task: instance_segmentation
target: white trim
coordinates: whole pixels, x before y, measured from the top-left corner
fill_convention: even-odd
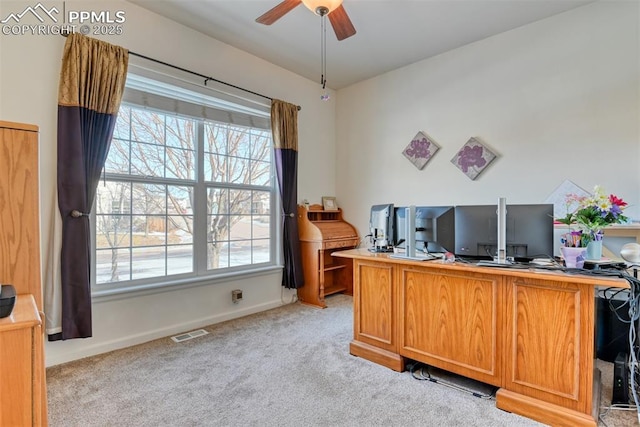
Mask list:
[[[92,345],[84,345],[82,348],[72,352],[64,353],[64,357],[47,357],[46,362],[47,367],[53,366],[71,361],[137,345],[157,339],[168,337],[182,332],[205,327],[225,321],[231,320],[275,308],[285,305],[280,300],[276,300],[263,303],[259,305],[251,307],[245,310],[236,311],[209,316],[187,322],[147,331],[143,333],[121,337],[121,338]]]
[[[269,217],[270,221],[270,229],[269,246],[270,258],[269,262],[252,265],[231,267],[223,269],[206,270],[206,264],[194,254],[194,271],[168,279],[164,276],[134,280],[125,280],[113,283],[96,283],[96,267],[91,270],[92,302],[107,301],[181,289],[193,286],[206,285],[230,278],[244,278],[282,269],[281,253],[281,242],[278,210],[273,209],[280,206],[276,178],[276,166],[272,148],[269,154],[271,172],[269,184],[264,186],[209,182],[202,179],[202,172],[205,168],[199,168],[197,177],[193,180],[181,180],[169,178],[149,177],[112,173],[106,173],[103,179],[128,183],[143,182],[156,183],[162,185],[190,185],[195,189],[194,198],[199,194],[198,188],[203,185],[205,197],[200,201],[206,201],[206,192],[208,187],[241,189],[251,191],[263,191],[268,194],[271,201]],[[187,101],[225,109],[231,111],[235,104],[163,82],[128,73],[127,88],[136,88],[151,96],[159,92],[163,95],[183,99]],[[193,116],[198,123],[197,165],[202,165],[204,153],[202,127],[206,125],[207,119]],[[236,104],[235,111],[266,118],[271,115],[267,112]],[[193,210],[194,227],[198,227],[197,218],[207,218],[206,203],[201,203],[202,212]],[[97,223],[94,219],[92,230],[92,253],[97,260],[97,250],[95,246],[96,237],[95,232]],[[194,253],[201,243],[206,249],[206,241],[199,241],[195,235],[192,244]],[[169,115],[171,111],[160,109],[159,114]],[[130,108],[144,108],[141,105],[134,103]],[[92,218],[96,218],[96,208],[92,212]],[[255,128],[257,132],[265,132],[265,129]],[[235,126],[230,121],[228,126]]]
[[[213,97],[220,99],[224,99],[234,104],[266,111],[270,111],[271,105],[271,99],[260,95],[254,94],[241,90],[213,81],[208,81],[206,86],[203,81],[193,75],[184,73],[178,70],[172,69],[168,73],[165,67],[144,61],[138,60],[135,56],[131,56],[129,62],[128,69],[128,73],[148,78],[154,80],[168,83],[205,94],[216,93]],[[158,69],[161,68],[166,71]]]
[[[148,295],[200,286],[204,286],[226,281],[230,278],[237,279],[243,279],[272,274],[280,271],[284,268],[281,264],[262,268],[247,270],[241,272],[235,271],[208,277],[194,277],[166,282],[155,282],[146,284],[126,286],[109,289],[98,290],[94,288],[92,291],[92,303],[99,303]]]
[[[126,87],[137,90],[166,97],[172,99],[223,110],[230,111],[239,112],[260,117],[269,118],[270,112],[265,104],[262,109],[258,109],[236,103],[217,97],[213,97],[202,92],[200,87],[198,92],[164,82],[154,79],[135,74],[130,71],[127,76]],[[178,80],[174,78],[174,81]]]

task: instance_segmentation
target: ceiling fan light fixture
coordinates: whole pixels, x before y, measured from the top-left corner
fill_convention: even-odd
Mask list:
[[[342,4],[343,0],[302,0],[302,2],[307,8],[313,12],[318,15],[323,16],[330,13],[337,8]]]

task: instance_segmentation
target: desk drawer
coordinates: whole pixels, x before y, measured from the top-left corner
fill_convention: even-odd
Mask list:
[[[357,238],[355,239],[347,239],[331,241],[332,240],[324,241],[323,242],[323,249],[334,249],[341,248],[354,247],[358,244],[358,240]]]

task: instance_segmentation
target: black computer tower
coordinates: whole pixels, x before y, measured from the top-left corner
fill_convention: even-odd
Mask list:
[[[626,353],[619,353],[614,362],[613,387],[611,404],[629,404],[629,378],[628,357]]]
[[[597,316],[596,331],[596,358],[609,362],[614,362],[619,353],[624,353],[629,354],[629,324],[628,301],[625,299],[609,299],[598,297],[596,299]]]

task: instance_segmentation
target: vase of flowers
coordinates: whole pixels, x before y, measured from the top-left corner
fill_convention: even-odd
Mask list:
[[[600,260],[602,257],[602,239],[598,240],[593,240],[587,244],[586,251],[585,260]]]
[[[565,267],[570,268],[583,268],[586,254],[587,250],[583,247],[568,247],[564,246],[560,248],[565,263]]]
[[[593,194],[589,196],[579,196],[575,194],[566,195],[567,212],[566,216],[556,221],[567,225],[569,229],[568,233],[563,234],[561,242],[563,247],[578,247],[586,249],[585,260],[600,260],[602,255],[602,242],[604,235],[604,228],[610,225],[624,223],[628,221],[627,217],[623,215],[623,211],[628,204],[622,199],[612,194],[607,195],[600,186],[595,186]]]

